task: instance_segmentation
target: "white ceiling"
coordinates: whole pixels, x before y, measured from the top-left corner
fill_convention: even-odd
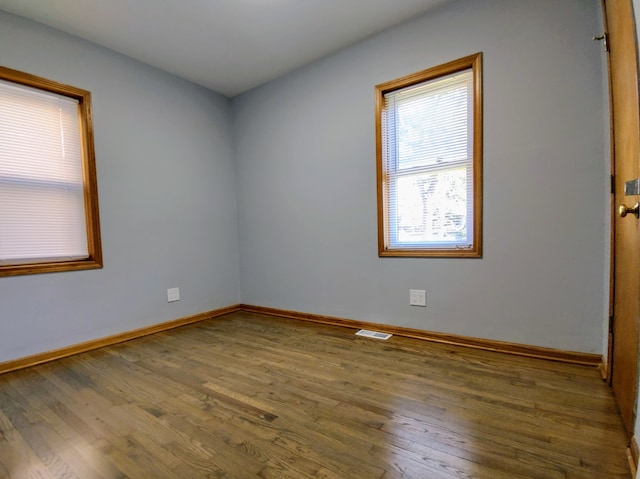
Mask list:
[[[227,95],[232,96],[273,79],[340,49],[453,0],[0,0],[0,10],[14,13],[99,44]]]

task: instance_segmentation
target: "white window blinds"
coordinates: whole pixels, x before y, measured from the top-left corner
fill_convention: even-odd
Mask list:
[[[72,98],[6,81],[0,79],[0,265],[22,264],[83,259],[89,257],[87,239],[83,175],[81,133],[79,125],[78,101]]]
[[[386,244],[392,248],[426,249],[435,248],[470,248],[473,243],[473,147],[473,71],[469,69],[404,88],[385,93],[382,117],[382,162],[386,180],[383,184],[385,189]]]

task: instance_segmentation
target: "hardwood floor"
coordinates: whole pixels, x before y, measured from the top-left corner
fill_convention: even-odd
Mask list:
[[[0,478],[266,478],[405,478],[570,479],[631,478],[626,460],[624,431],[610,390],[601,380],[597,368],[504,355],[397,337],[384,341],[356,337],[353,330],[242,312],[0,376]]]

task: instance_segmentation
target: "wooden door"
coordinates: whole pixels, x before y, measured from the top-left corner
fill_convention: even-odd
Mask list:
[[[613,296],[613,319],[610,331],[611,336],[610,363],[610,379],[628,435],[632,436],[635,419],[638,367],[638,339],[640,303],[640,222],[632,212],[622,217],[619,211],[621,205],[632,206],[640,200],[640,195],[625,195],[625,183],[640,177],[640,141],[637,40],[631,0],[604,0],[606,29],[608,33],[610,94],[612,137],[612,170],[614,175],[612,223],[613,249]]]

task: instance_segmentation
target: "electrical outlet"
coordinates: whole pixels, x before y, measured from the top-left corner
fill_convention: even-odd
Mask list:
[[[179,301],[180,299],[180,293],[179,288],[169,288],[171,289],[167,289],[167,300],[168,302],[172,302]]]
[[[426,307],[426,290],[410,290],[410,301],[409,305],[416,306]]]

